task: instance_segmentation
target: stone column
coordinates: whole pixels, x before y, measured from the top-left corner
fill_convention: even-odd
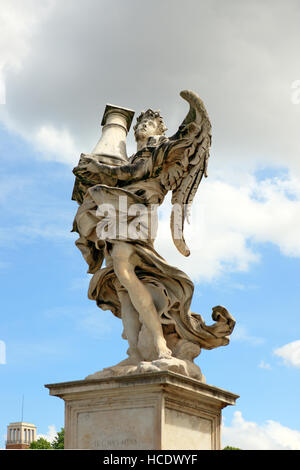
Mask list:
[[[134,111],[129,109],[107,104],[105,108],[101,124],[103,126],[101,136],[97,144],[89,156],[90,157],[101,163],[117,166],[128,163],[128,159],[126,149],[126,138],[134,115]],[[79,200],[85,193],[88,188],[76,178],[75,181],[72,196],[72,200]],[[85,158],[85,154],[81,154],[78,165],[82,164],[82,158]]]
[[[100,161],[104,163],[115,164],[127,163],[126,140],[127,134],[130,128],[130,127],[134,113],[134,111],[129,109],[107,104],[103,116],[101,124],[103,126],[102,130],[102,134],[96,146],[92,151],[92,154]]]

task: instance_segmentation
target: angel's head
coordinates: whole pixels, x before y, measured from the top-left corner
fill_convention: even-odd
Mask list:
[[[135,138],[138,144],[141,143],[146,143],[149,137],[154,136],[160,135],[164,135],[167,129],[164,123],[159,111],[154,111],[149,108],[146,112],[142,112],[138,118],[137,117],[137,122],[133,129],[134,129]]]

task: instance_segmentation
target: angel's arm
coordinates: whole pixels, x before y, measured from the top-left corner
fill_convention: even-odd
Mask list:
[[[139,180],[145,178],[149,172],[149,166],[146,159],[139,159],[135,162],[126,164],[119,166],[113,166],[97,162],[95,159],[89,157],[85,157],[83,163],[73,169],[73,173],[81,180],[92,180],[97,183],[102,183],[117,184],[117,181]]]

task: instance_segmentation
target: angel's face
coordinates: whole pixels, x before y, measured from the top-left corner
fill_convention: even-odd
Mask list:
[[[156,119],[146,118],[140,121],[137,126],[135,130],[135,137],[137,142],[140,140],[144,140],[151,136],[157,135],[159,134],[159,130],[158,123]]]

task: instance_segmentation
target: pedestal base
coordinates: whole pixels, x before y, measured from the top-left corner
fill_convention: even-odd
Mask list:
[[[169,371],[160,372],[62,383],[45,385],[50,391],[50,395],[57,396],[65,400],[65,449],[142,450],[216,450],[221,448],[221,409],[229,405],[234,405],[238,396],[231,393]]]

